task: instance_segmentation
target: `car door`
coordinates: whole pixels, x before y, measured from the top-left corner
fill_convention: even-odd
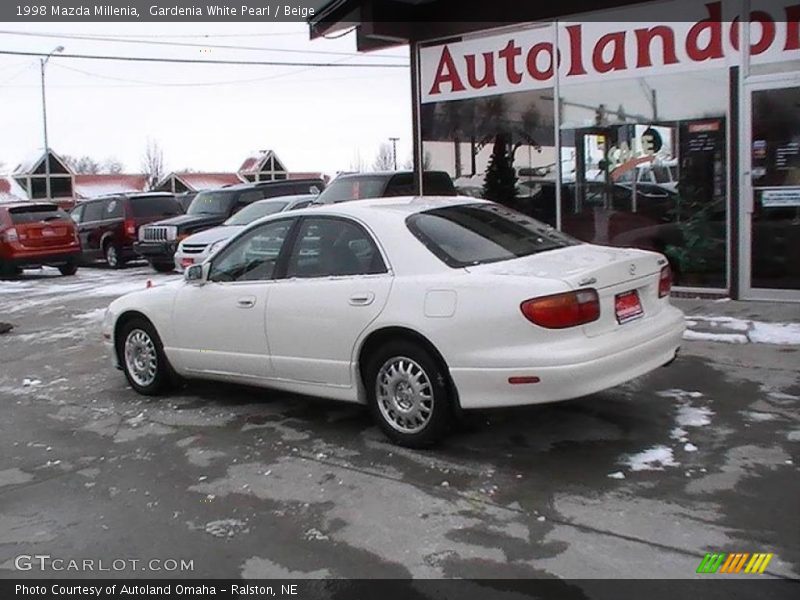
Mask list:
[[[351,374],[351,359],[356,342],[371,322],[378,317],[387,301],[392,281],[392,277],[376,242],[364,226],[350,219],[320,216],[303,218],[288,256],[285,279],[277,281],[271,286],[267,301],[267,334],[273,368],[276,376],[282,379],[347,387],[353,385]]]
[[[287,218],[276,221],[272,221],[246,231],[230,243],[211,260],[207,282],[201,285],[186,282],[178,293],[173,309],[173,319],[178,358],[183,368],[198,373],[260,379],[272,375],[269,359],[265,323],[267,296],[278,272],[276,268],[285,242],[297,218]]]
[[[100,237],[102,224],[103,208],[103,201],[92,201],[86,203],[82,215],[78,230],[81,243],[84,254],[92,258],[97,256],[100,251]]]

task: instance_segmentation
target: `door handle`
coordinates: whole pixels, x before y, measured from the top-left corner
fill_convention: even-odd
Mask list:
[[[373,302],[375,298],[375,294],[371,292],[366,292],[353,295],[349,299],[349,303],[354,306],[365,306],[369,305]]]
[[[251,296],[249,297],[244,297],[237,300],[237,306],[240,308],[252,308],[256,303],[256,298]]]

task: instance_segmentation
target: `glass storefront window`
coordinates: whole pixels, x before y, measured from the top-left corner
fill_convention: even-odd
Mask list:
[[[726,287],[727,217],[727,139],[728,71],[721,69],[655,77],[644,77],[588,84],[560,86],[562,203],[562,229],[580,239],[598,244],[635,247],[662,252],[669,258],[676,276],[676,284],[685,286]]]

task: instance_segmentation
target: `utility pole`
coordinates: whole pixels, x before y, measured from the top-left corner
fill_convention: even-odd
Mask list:
[[[42,107],[44,142],[45,164],[46,186],[46,200],[52,200],[51,177],[49,155],[49,149],[47,129],[46,99],[45,86],[45,68],[48,61],[53,54],[63,52],[64,46],[58,46],[44,58],[40,59],[41,75]],[[31,187],[31,196],[33,196],[33,190]]]
[[[391,137],[388,139],[392,142],[393,156],[393,170],[397,171],[397,154],[396,145],[399,138],[395,137]]]

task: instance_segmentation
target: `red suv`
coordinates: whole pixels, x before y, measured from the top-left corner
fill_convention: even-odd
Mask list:
[[[81,247],[76,228],[69,215],[55,204],[39,202],[24,202],[0,203],[0,275],[8,275],[19,274],[24,267],[38,267],[45,265],[57,267],[63,275],[73,275],[77,270],[81,254]]]
[[[137,258],[132,245],[137,240],[139,227],[158,220],[183,214],[184,210],[173,194],[165,193],[140,193],[134,194],[116,195],[82,202],[71,211],[71,216],[77,225],[83,250],[83,261],[102,259],[112,268],[120,268],[129,260]]]

